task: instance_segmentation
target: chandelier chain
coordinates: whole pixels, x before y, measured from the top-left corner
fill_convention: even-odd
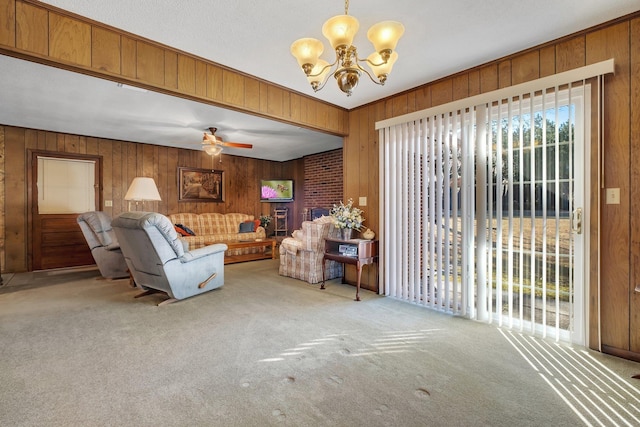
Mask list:
[[[345,0],[345,15],[348,15],[349,1],[350,0]]]

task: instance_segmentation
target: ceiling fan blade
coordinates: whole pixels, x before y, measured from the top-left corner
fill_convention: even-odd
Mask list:
[[[217,142],[221,145],[229,147],[242,148],[247,148],[251,149],[253,146],[252,144],[242,143],[233,142],[219,141],[221,142]]]

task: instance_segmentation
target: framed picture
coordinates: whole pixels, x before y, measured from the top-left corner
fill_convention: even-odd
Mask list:
[[[202,169],[183,167],[179,167],[178,172],[179,202],[224,202],[224,192],[223,171],[219,170]]]

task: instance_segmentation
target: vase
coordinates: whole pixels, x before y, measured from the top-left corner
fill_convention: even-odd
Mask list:
[[[362,233],[362,237],[367,240],[373,240],[374,236],[375,238],[375,233],[370,229],[368,228]]]
[[[350,240],[352,235],[352,229],[348,228],[345,228],[341,230],[342,234],[342,239],[345,240]]]

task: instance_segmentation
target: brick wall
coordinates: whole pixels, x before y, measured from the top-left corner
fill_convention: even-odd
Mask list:
[[[331,208],[335,203],[339,203],[343,196],[343,149],[339,149],[304,157],[305,180],[304,185],[304,208],[308,209],[315,208]]]

